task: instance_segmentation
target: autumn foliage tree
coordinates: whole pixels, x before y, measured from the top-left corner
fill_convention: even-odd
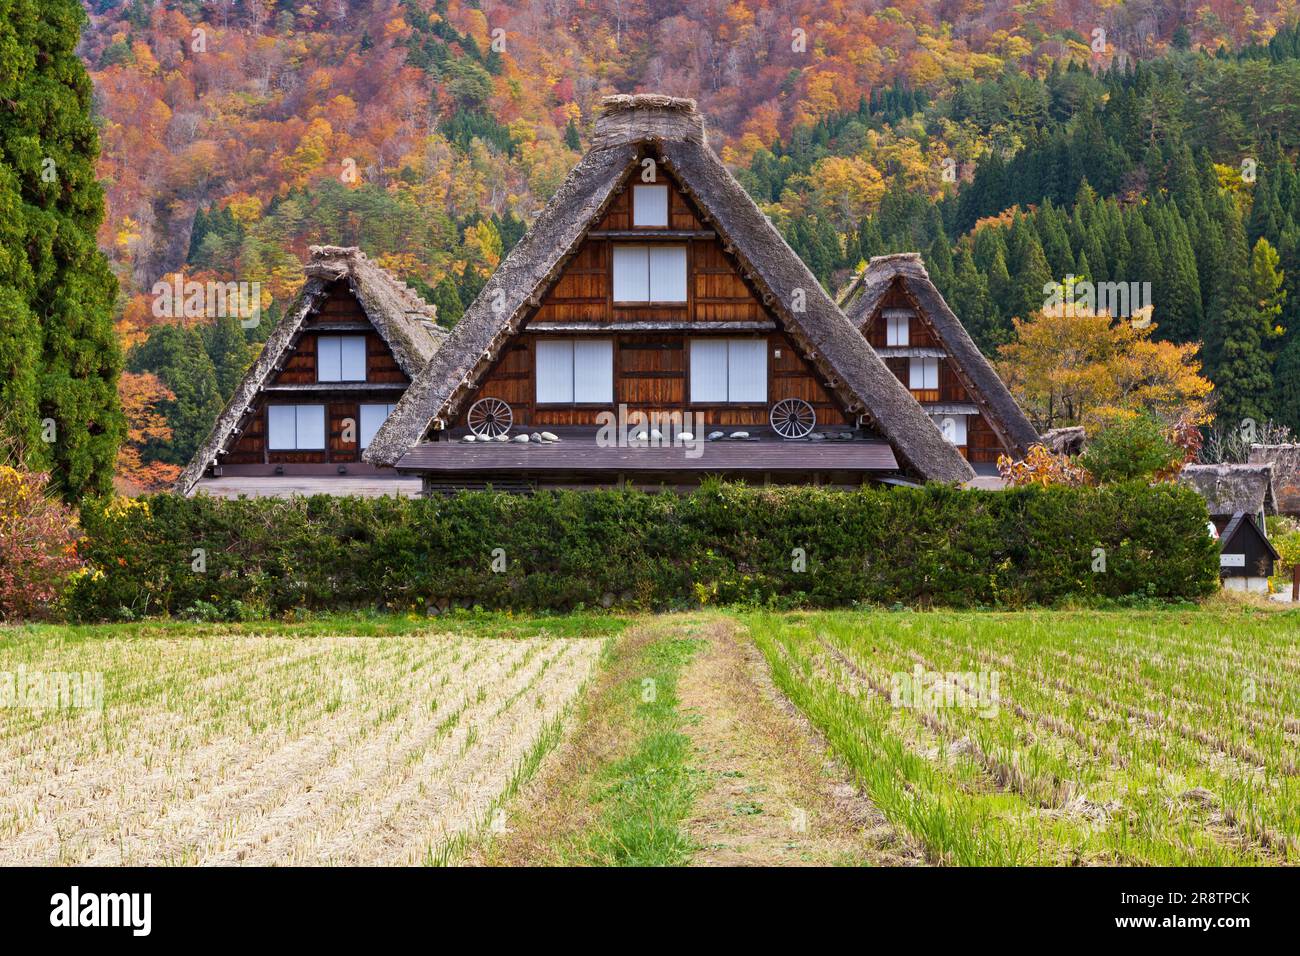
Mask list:
[[[124,372],[119,380],[119,398],[128,423],[127,438],[119,450],[117,469],[118,476],[140,490],[157,490],[171,484],[180,473],[180,466],[155,460],[148,460],[148,449],[172,442],[173,430],[168,424],[161,406],[175,401],[176,396],[155,374]]]
[[[1208,401],[1213,385],[1201,376],[1196,344],[1179,345],[1154,340],[1155,323],[1115,320],[1103,313],[1062,308],[1040,311],[1028,320],[1014,322],[1014,340],[1000,347],[996,368],[1017,400],[1040,431],[1067,425],[1095,425],[1101,418],[1116,411],[1146,410],[1170,427],[1179,422],[1208,423],[1210,416]]]

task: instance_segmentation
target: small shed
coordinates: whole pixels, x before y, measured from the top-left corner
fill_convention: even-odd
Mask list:
[[[1268,594],[1268,580],[1274,572],[1274,564],[1280,556],[1268,539],[1262,527],[1253,514],[1238,511],[1230,519],[1220,534],[1220,574],[1226,589]]]

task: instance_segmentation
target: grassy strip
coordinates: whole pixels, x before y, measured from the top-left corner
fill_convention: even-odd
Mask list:
[[[682,671],[704,644],[693,635],[699,624],[678,618],[671,621],[649,621],[607,642],[593,686],[579,697],[575,727],[536,782],[510,809],[507,834],[482,847],[478,860],[489,865],[680,865],[689,861],[694,848],[682,825],[691,809],[696,787],[690,739],[684,734],[677,685]]]
[[[689,861],[693,846],[681,825],[690,811],[696,785],[689,764],[692,751],[690,739],[683,733],[677,685],[681,671],[702,646],[702,640],[665,637],[646,647],[642,655],[646,676],[623,683],[622,692],[636,695],[630,730],[640,738],[633,753],[603,770],[599,777],[605,784],[597,799],[601,807],[598,824],[579,845],[579,861],[604,866],[651,866],[682,865]]]

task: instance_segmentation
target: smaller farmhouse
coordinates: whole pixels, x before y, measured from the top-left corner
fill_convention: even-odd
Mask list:
[[[176,490],[188,495],[199,491],[227,497],[303,493],[369,494],[418,493],[418,482],[403,481],[362,461],[362,454],[410,384],[447,336],[435,323],[435,308],[355,247],[312,247],[302,292],[273,331],[204,442],[178,480]]]
[[[1185,466],[1178,477],[1180,481],[1194,488],[1206,501],[1212,525],[1220,543],[1221,575],[1225,588],[1262,593],[1268,593],[1268,581],[1279,555],[1267,538],[1264,521],[1266,511],[1276,511],[1272,493],[1271,466],[1267,464],[1210,464]]]
[[[875,257],[844,295],[844,312],[902,384],[906,386],[942,434],[979,472],[992,473],[1001,454],[1021,459],[1040,437],[1003,383],[932,282],[919,253],[906,253]]]

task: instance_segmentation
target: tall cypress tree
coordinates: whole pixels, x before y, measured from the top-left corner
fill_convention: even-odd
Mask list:
[[[115,390],[122,360],[111,322],[117,282],[96,246],[96,232],[104,216],[103,192],[94,176],[99,141],[90,115],[92,84],[75,51],[85,14],[77,0],[0,0],[0,137],[0,220],[6,221],[5,252],[0,254],[0,304],[7,310],[0,337],[0,363],[29,362],[35,376],[25,371],[1,386],[5,404],[18,419],[14,429],[22,436],[40,435],[54,439],[27,446],[31,465],[51,468],[56,486],[67,499],[109,490],[118,447],[126,430]],[[39,354],[34,356],[32,322],[38,324]],[[16,260],[25,253],[27,266]],[[53,428],[40,427],[48,418]]]
[[[1272,323],[1255,299],[1250,257],[1246,248],[1244,227],[1240,215],[1230,209],[1224,228],[1224,249],[1214,301],[1206,316],[1205,350],[1208,376],[1215,385],[1216,416],[1231,428],[1247,417],[1261,422],[1269,417],[1273,392],[1272,369],[1266,343],[1272,335]]]

